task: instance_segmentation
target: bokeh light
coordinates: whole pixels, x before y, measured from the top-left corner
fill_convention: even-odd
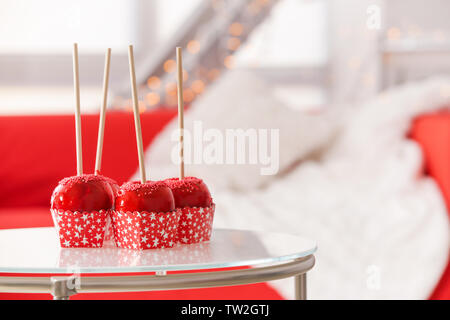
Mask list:
[[[208,79],[212,81],[216,79],[217,79],[220,74],[220,70],[215,68],[214,68],[208,71]]]
[[[170,83],[167,83],[165,88],[166,90],[167,95],[174,96],[176,96],[177,92],[177,87],[176,83],[172,82],[168,82]]]
[[[399,29],[395,27],[390,27],[387,32],[387,36],[389,40],[396,40],[400,38],[401,37],[401,33],[400,29]]]
[[[170,73],[174,72],[176,68],[176,62],[174,60],[170,59],[165,61],[163,67],[165,72]]]
[[[235,37],[232,37],[228,39],[227,44],[228,49],[234,51],[238,49],[241,43],[240,39]]]
[[[194,93],[199,94],[203,92],[205,87],[205,85],[203,81],[201,80],[196,80],[192,83],[191,87]]]
[[[183,100],[188,103],[193,101],[195,97],[195,94],[192,89],[186,88],[183,93]]]
[[[194,54],[198,53],[200,49],[200,45],[199,41],[195,40],[192,40],[188,42],[187,47],[187,51],[190,53]]]
[[[139,113],[144,113],[147,109],[147,107],[144,101],[140,100],[139,99],[138,104]]]
[[[235,60],[233,56],[229,55],[231,56],[227,56],[224,60],[224,64],[226,68],[230,69],[234,68],[235,64]]]
[[[243,32],[243,28],[242,24],[235,22],[237,23],[232,23],[229,28],[229,33],[233,36],[237,37],[241,35]]]
[[[148,79],[147,84],[149,88],[155,90],[159,89],[161,85],[161,81],[158,77],[154,76],[153,76]]]
[[[159,104],[160,100],[160,96],[159,94],[154,92],[151,92],[146,95],[146,99],[147,103],[151,106],[155,106],[155,105]]]

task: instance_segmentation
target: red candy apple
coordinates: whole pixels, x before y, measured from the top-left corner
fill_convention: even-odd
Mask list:
[[[114,195],[114,197],[116,196],[119,190],[119,186],[117,182],[115,180],[105,176],[101,176],[98,172],[97,174],[102,177],[103,177],[106,182],[110,185]]]
[[[185,177],[184,179],[174,178],[166,179],[165,182],[169,187],[172,191],[174,196],[175,202],[177,208],[190,207],[208,207],[212,205],[212,199],[209,191],[207,186],[201,179],[193,177]]]
[[[121,186],[116,197],[116,211],[128,212],[132,212],[136,211],[140,212],[144,211],[151,212],[167,212],[175,210],[175,203],[173,195],[169,187],[164,182],[158,181],[150,181],[146,183],[131,182],[126,183]]]
[[[80,176],[74,176],[66,178],[60,181],[57,187],[54,189],[51,200],[51,208],[59,210],[82,211],[90,212],[95,211],[112,209],[114,205],[114,197],[112,189],[110,185],[103,176],[89,174],[85,174]]]
[[[109,183],[111,188],[113,192],[114,197],[116,196],[118,192],[120,187],[119,186],[117,182],[112,179],[108,178]]]

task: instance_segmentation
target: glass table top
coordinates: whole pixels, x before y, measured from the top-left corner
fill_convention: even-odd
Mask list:
[[[55,229],[51,228],[28,228],[22,229],[0,230],[0,272],[27,273],[103,273],[169,271],[222,268],[240,266],[255,266],[263,264],[273,264],[308,256],[314,253],[317,247],[314,241],[287,234],[224,229],[214,229],[211,241],[197,244],[179,245],[172,248],[140,251],[116,248],[113,243],[106,243],[103,248],[60,248]]]

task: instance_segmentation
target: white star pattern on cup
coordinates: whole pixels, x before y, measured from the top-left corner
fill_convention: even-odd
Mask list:
[[[176,234],[180,216],[182,211],[178,208],[176,211],[164,213],[132,212],[113,212],[113,229],[115,233],[115,240],[118,247],[129,249],[139,250],[172,247],[176,242]],[[127,233],[128,237],[124,238]]]
[[[102,247],[105,233],[107,220],[109,219],[112,233],[118,247],[136,250],[173,247],[177,242],[188,244],[209,241],[211,234],[215,205],[203,208],[187,207],[169,213],[128,212],[111,212],[111,219],[108,218],[109,211],[91,212],[76,212],[52,210],[62,247]]]
[[[211,235],[212,229],[213,219],[215,208],[214,204],[209,207],[202,208],[192,207],[186,207],[182,209],[182,214],[180,219],[180,223],[178,227],[178,235],[177,237],[179,242],[188,244],[201,242],[204,241],[209,241]]]
[[[52,209],[51,212],[54,218],[56,224],[55,226],[59,235],[61,247],[92,247],[102,247],[103,245],[104,232],[106,229],[106,224],[107,218],[110,213],[109,211],[105,210],[90,212],[79,212],[65,211]],[[90,225],[92,228],[84,228],[83,225]],[[91,230],[96,230],[99,231],[95,233]]]

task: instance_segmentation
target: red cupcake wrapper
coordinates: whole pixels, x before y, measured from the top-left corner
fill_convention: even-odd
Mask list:
[[[197,243],[205,241],[209,241],[211,236],[212,230],[213,221],[215,209],[215,204],[213,204],[209,207],[185,207],[181,209],[182,213],[179,224],[178,229],[177,237],[177,241],[184,244],[188,244]]]
[[[112,218],[115,242],[117,247],[136,250],[141,250],[173,247],[176,243],[177,229],[181,214],[181,209],[177,209],[171,212],[151,213],[145,211],[141,212],[131,212],[113,211]]]
[[[105,232],[108,227],[108,217],[110,214],[111,210],[104,210],[88,212],[69,211],[50,209],[59,240],[62,248],[102,248],[105,235]]]
[[[109,215],[107,219],[107,227],[105,232],[104,243],[114,243],[114,237],[113,224],[111,220],[111,215]]]

